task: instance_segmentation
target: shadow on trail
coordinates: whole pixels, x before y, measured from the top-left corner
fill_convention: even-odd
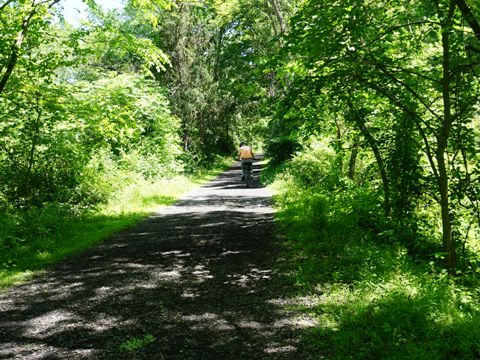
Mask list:
[[[214,180],[203,186],[205,188],[216,188],[220,187],[224,189],[238,189],[246,187],[241,181],[241,167],[239,163],[229,169],[219,176]],[[261,171],[263,166],[255,162],[252,167],[252,175],[254,179],[254,183],[252,187],[255,188],[262,187],[258,180]]]
[[[118,234],[101,245],[63,263],[31,282],[0,296],[0,358],[56,359],[61,358],[140,359],[217,359],[308,358],[299,347],[299,338],[312,323],[285,310],[288,287],[277,265],[281,260],[273,234],[273,211],[269,205],[269,194],[264,188],[245,189],[239,181],[240,171],[238,167],[229,170],[207,185],[133,229]],[[140,341],[138,350],[120,350],[121,344],[134,339]],[[151,343],[141,343],[146,334],[153,336]],[[256,166],[256,175],[261,170]]]

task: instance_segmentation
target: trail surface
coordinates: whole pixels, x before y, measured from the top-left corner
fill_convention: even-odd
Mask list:
[[[239,181],[240,171],[237,165],[206,185],[190,193],[175,205],[166,208],[134,228],[117,234],[97,247],[67,260],[30,282],[0,295],[0,358],[17,359],[297,359],[311,358],[298,345],[300,336],[311,323],[286,310],[289,289],[278,266],[282,262],[273,230],[273,210],[270,205],[271,194],[263,187],[244,188]],[[253,170],[257,175],[260,169],[257,164]]]

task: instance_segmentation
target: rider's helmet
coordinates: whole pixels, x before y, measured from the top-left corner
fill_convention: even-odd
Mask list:
[[[241,147],[248,145],[244,142],[241,142],[240,144],[240,148]]]

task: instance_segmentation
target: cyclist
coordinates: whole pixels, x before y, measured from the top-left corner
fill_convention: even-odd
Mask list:
[[[252,168],[252,164],[255,159],[255,156],[252,150],[245,142],[241,142],[240,144],[238,157],[241,162],[242,172],[242,181],[246,180],[245,179],[245,176],[247,172],[251,173]]]

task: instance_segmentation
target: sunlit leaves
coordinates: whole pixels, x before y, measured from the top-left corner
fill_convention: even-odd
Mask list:
[[[166,11],[170,10],[175,7],[177,3],[172,0],[129,0],[127,6],[133,9],[140,14],[142,14],[144,19],[148,21],[155,29],[160,25],[159,22],[160,17],[159,15]]]
[[[111,71],[124,72],[138,71],[148,75],[153,76],[152,72],[159,72],[165,70],[165,66],[169,64],[169,59],[165,53],[148,37],[143,34],[137,32],[135,28],[128,22],[123,20],[115,13],[102,14],[102,22],[101,26],[95,26],[84,36],[79,55],[84,55],[78,59],[87,65],[85,69],[88,76],[95,76],[95,68],[101,72],[106,69]]]

